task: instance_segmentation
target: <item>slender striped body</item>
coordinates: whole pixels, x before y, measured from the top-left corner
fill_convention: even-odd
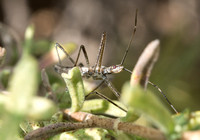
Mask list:
[[[106,75],[116,73],[120,73],[123,69],[124,67],[120,65],[115,65],[107,67],[105,66],[101,66],[100,68],[98,67],[95,68],[94,66],[90,67],[84,67],[86,66],[80,67],[79,67],[82,77],[87,79],[92,78],[95,80],[103,80]],[[67,72],[74,67],[62,67],[58,65],[55,65],[55,67],[56,71],[61,72]]]

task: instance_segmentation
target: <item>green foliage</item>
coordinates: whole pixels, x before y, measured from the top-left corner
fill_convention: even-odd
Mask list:
[[[27,113],[30,107],[30,101],[36,92],[38,87],[38,78],[38,72],[37,63],[35,59],[29,55],[28,54],[24,54],[19,62],[15,68],[12,76],[10,81],[8,90],[11,94],[10,95],[10,101],[7,102],[8,110],[15,110],[15,113],[21,115],[23,115]],[[23,76],[26,75],[28,76]],[[31,71],[31,75],[30,73]]]
[[[37,40],[35,41],[34,41],[32,45],[34,47],[31,47],[31,53],[37,56],[39,56],[44,54],[50,50],[50,47],[48,47],[53,45],[55,44],[47,40]]]
[[[56,95],[56,97],[58,101],[58,106],[60,109],[64,109],[72,107],[71,106],[71,100],[70,96],[69,91],[65,91],[63,92],[58,92]]]
[[[92,99],[94,100],[89,100],[85,101],[81,110],[81,111],[94,113],[95,114],[105,114],[114,116],[119,117],[123,117],[127,114],[126,113],[112,104],[105,100],[101,99]],[[126,108],[123,104],[118,101],[112,101],[115,103],[120,106],[124,108]]]
[[[46,99],[42,99],[35,96],[37,92],[38,88],[38,82],[39,84],[38,77],[38,65],[37,61],[30,53],[30,49],[33,36],[33,26],[32,26],[27,29],[25,37],[26,39],[24,46],[24,50],[23,54],[21,58],[14,69],[9,82],[8,91],[8,95],[5,95],[1,94],[0,109],[1,107],[0,113],[1,117],[0,118],[2,120],[0,126],[1,124],[0,135],[0,139],[9,140],[16,139],[14,138],[19,136],[18,134],[19,124],[23,122],[24,120],[29,118],[36,119],[46,119],[52,116],[52,114],[56,111],[55,108],[54,104],[50,101]]]
[[[78,67],[75,67],[70,70],[69,70],[68,74],[64,73],[62,73],[62,76],[65,81],[69,91],[70,96],[72,101],[71,110],[73,112],[79,111],[82,107],[85,99],[85,92],[83,83],[80,71]]]
[[[0,72],[0,82],[6,89],[7,94],[3,93],[0,94],[0,139],[6,140],[19,139],[28,133],[38,128],[46,126],[53,123],[65,121],[61,110],[71,107],[71,111],[82,111],[97,114],[104,114],[112,116],[119,117],[121,121],[128,122],[135,122],[142,118],[148,121],[149,125],[156,127],[167,135],[169,139],[174,139],[180,138],[183,132],[191,130],[200,130],[200,112],[191,112],[187,110],[179,114],[172,117],[170,112],[156,96],[149,91],[145,91],[138,86],[136,87],[131,87],[128,82],[124,85],[120,101],[112,101],[129,111],[126,113],[110,103],[102,99],[94,99],[85,101],[85,94],[88,87],[83,87],[83,82],[79,68],[77,67],[72,68],[68,73],[62,73],[61,75],[64,80],[62,84],[56,73],[48,70],[52,93],[56,95],[56,101],[47,99],[47,92],[43,93],[40,87],[39,73],[38,60],[32,55],[41,55],[48,50],[53,51],[49,49],[53,43],[45,40],[37,41],[33,39],[34,33],[34,29],[33,25],[26,30],[22,56],[16,65],[13,70],[5,68]],[[101,139],[105,140],[114,138],[119,139],[124,139],[144,140],[142,138],[121,132],[112,131],[99,128],[94,128],[90,129],[82,129],[75,131],[65,132],[50,138],[53,140],[78,139],[76,140],[83,139],[96,140]],[[75,44],[68,44],[64,49],[68,52],[75,50]],[[67,91],[59,90],[65,88],[63,85],[64,81],[68,89]],[[37,97],[38,93],[45,97]],[[52,65],[55,61],[53,59],[51,63]],[[20,127],[21,132],[18,131]]]
[[[2,84],[3,87],[7,88],[9,79],[10,78],[11,70],[7,68],[6,68],[1,71],[0,72],[0,80]]]
[[[116,132],[118,133],[114,135],[117,139],[118,140],[147,140],[147,139],[139,137],[140,136],[136,136],[134,135],[128,134],[121,132]]]
[[[123,88],[122,93],[121,99],[124,104],[125,102],[128,107],[128,115],[129,114],[128,118],[130,119],[130,118],[131,112],[133,117],[135,117],[137,113],[138,114],[142,115],[154,125],[161,129],[164,133],[168,134],[173,132],[174,130],[174,123],[168,110],[159,100],[154,94],[152,94],[148,91],[145,92],[145,91],[138,86],[136,87],[131,87],[129,83],[126,83]],[[122,119],[126,119],[126,116],[125,118]]]
[[[200,111],[192,112],[190,112],[187,108],[186,110],[176,115],[175,115],[172,117],[175,123],[175,133],[171,135],[170,134],[170,138],[174,140],[177,139],[181,138],[181,134],[187,131],[191,131],[200,130]]]
[[[58,135],[50,139],[51,140],[109,140],[112,138],[107,135],[109,134],[107,130],[99,128],[91,128],[89,129],[81,129],[74,132],[65,132]]]

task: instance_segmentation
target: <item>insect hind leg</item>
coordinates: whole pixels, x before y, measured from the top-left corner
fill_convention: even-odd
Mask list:
[[[112,104],[125,112],[127,112],[127,110],[126,110],[115,103],[110,99],[104,95],[99,92],[95,91],[105,82],[104,79],[101,83],[88,94],[84,97],[86,98],[91,95],[94,94],[95,94],[101,98],[102,98],[107,101],[111,103]]]
[[[94,92],[95,94],[100,97],[104,99],[112,104],[120,109],[125,112],[127,112],[127,110],[121,107],[115,103],[110,99],[104,95],[99,92],[95,91]]]
[[[89,93],[84,97],[86,98],[90,96],[90,95],[94,93],[94,91],[96,91],[105,81],[104,80],[102,81],[101,82],[98,86],[95,87],[97,88],[95,88]]]
[[[108,79],[105,75],[103,78],[105,81],[105,82],[110,89],[115,95],[118,99],[120,96],[120,94],[110,81]]]

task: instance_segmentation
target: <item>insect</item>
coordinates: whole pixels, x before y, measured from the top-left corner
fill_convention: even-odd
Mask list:
[[[123,108],[121,107],[116,104],[110,99],[104,95],[96,91],[102,84],[106,84],[115,95],[115,96],[119,98],[120,96],[120,94],[113,85],[110,81],[107,76],[114,73],[119,73],[123,71],[128,71],[126,72],[132,73],[130,70],[126,69],[123,65],[127,56],[129,49],[133,40],[134,36],[136,32],[137,22],[137,11],[136,9],[135,19],[135,23],[132,35],[123,57],[121,63],[117,65],[107,66],[109,67],[103,66],[102,65],[102,60],[104,52],[104,50],[106,42],[106,32],[103,32],[100,45],[98,52],[97,58],[95,64],[92,66],[90,66],[90,65],[87,53],[84,45],[82,45],[80,46],[76,60],[74,61],[71,57],[63,48],[60,44],[56,43],[55,45],[57,52],[59,60],[59,63],[60,65],[55,65],[55,70],[59,73],[67,72],[74,67],[78,66],[80,70],[81,74],[83,78],[91,78],[94,80],[102,80],[100,84],[87,95],[86,94],[86,98],[90,95],[95,93],[97,95],[104,99],[105,99],[113,104],[122,110],[126,112],[128,112]],[[71,62],[74,65],[72,66],[68,66],[66,67],[61,65],[61,62],[58,52],[58,48],[62,50]],[[164,97],[169,105],[170,105],[175,112],[178,113],[177,111],[170,102],[167,98],[166,96],[158,86],[149,81],[147,82],[156,88],[157,88]],[[86,61],[86,65],[85,67],[82,63],[78,64],[78,62],[81,51],[83,52]]]

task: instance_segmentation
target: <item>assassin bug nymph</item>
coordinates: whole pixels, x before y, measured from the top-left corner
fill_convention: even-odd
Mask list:
[[[87,53],[85,47],[86,46],[81,45],[79,49],[76,61],[74,61],[71,57],[64,49],[60,44],[56,43],[55,46],[56,48],[59,61],[59,65],[55,65],[55,70],[59,73],[67,72],[74,67],[76,67],[78,62],[81,51],[81,49],[83,53],[86,61],[86,65],[88,66],[84,66],[81,62],[78,66],[80,70],[81,74],[83,78],[92,78],[95,80],[102,80],[100,84],[87,95],[85,96],[87,97],[90,95],[95,93],[95,94],[104,99],[110,102],[119,108],[126,112],[128,112],[126,110],[116,104],[110,99],[104,95],[96,91],[101,85],[105,83],[111,90],[115,95],[115,96],[119,98],[120,96],[120,94],[113,85],[107,77],[107,75],[115,73],[119,73],[123,71],[123,70],[128,72],[131,73],[132,73],[130,70],[126,69],[123,65],[125,60],[127,56],[127,54],[132,42],[136,31],[137,23],[137,9],[136,11],[135,18],[135,22],[133,32],[130,40],[120,64],[107,67],[106,66],[102,66],[102,59],[103,57],[106,40],[106,32],[103,32],[100,45],[98,52],[97,58],[95,63],[94,66],[90,66],[90,65]],[[68,67],[62,66],[59,54],[58,53],[58,48],[62,50],[71,62],[74,65],[72,66],[66,66]],[[177,111],[170,102],[167,98],[165,94],[163,93],[159,87],[152,83],[153,82],[148,81],[148,83],[157,88],[164,97],[165,98],[167,102],[176,113],[178,113]]]

